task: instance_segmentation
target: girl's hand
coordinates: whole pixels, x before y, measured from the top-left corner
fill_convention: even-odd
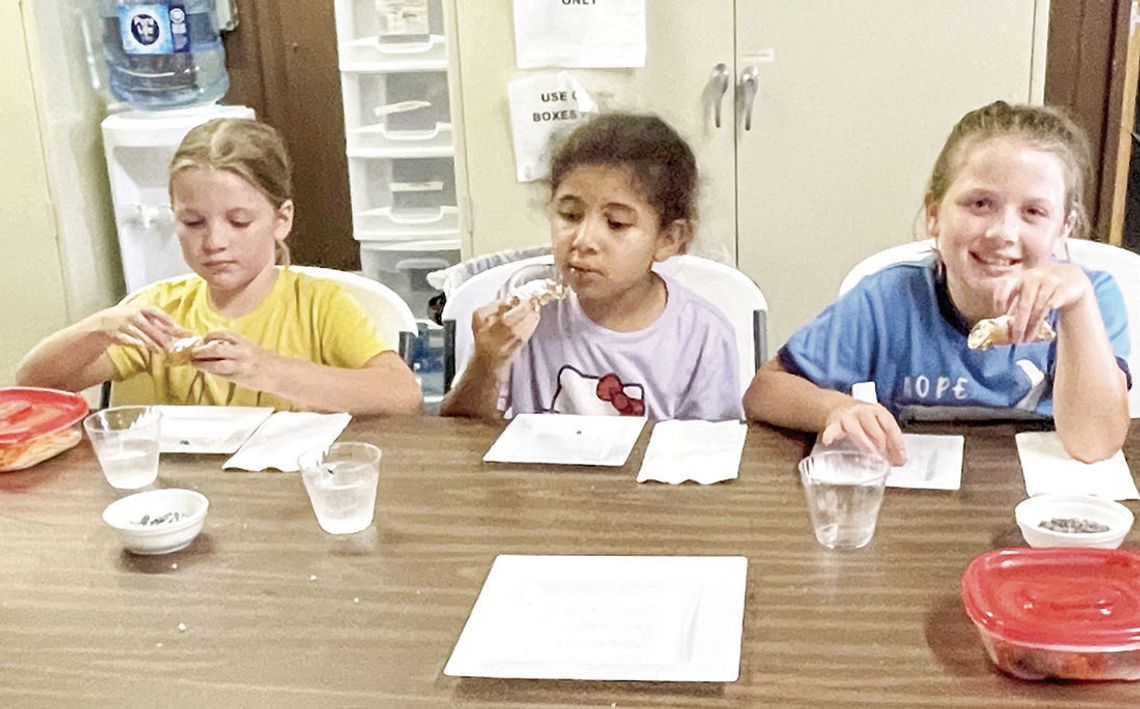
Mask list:
[[[127,303],[106,309],[97,316],[97,328],[116,344],[145,348],[156,353],[164,351],[177,339],[191,334],[175,323],[166,312],[152,306],[141,307]]]
[[[227,331],[214,331],[204,336],[201,344],[195,347],[191,355],[191,364],[200,371],[219,376],[251,390],[262,391],[269,389],[275,370],[275,364],[279,356],[256,345],[240,335]]]
[[[495,302],[474,311],[472,315],[472,327],[475,354],[486,358],[492,363],[500,366],[509,363],[513,357],[532,336],[540,320],[539,312],[528,302]]]
[[[1064,311],[1080,302],[1087,297],[1093,297],[1092,285],[1086,274],[1079,266],[1069,263],[1056,263],[1023,271],[1017,276],[1006,281],[994,294],[995,309],[1010,315],[1010,337],[1013,342],[1025,342],[1033,339],[1038,323],[1042,321],[1050,310]]]
[[[894,466],[906,464],[906,450],[898,423],[888,410],[880,404],[857,401],[853,399],[850,405],[831,410],[819,439],[826,445],[846,437],[861,450],[867,453],[878,454]]]

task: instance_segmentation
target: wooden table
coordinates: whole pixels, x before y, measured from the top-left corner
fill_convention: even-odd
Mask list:
[[[384,448],[376,524],[361,534],[340,538],[320,531],[296,475],[221,472],[221,456],[164,456],[160,485],[198,489],[212,502],[205,531],[188,550],[154,558],[126,554],[99,515],[117,494],[104,483],[87,443],[30,471],[0,475],[0,706],[261,707],[610,706],[720,707],[725,706],[1140,706],[1140,684],[1023,683],[994,669],[959,601],[959,577],[970,558],[998,546],[1022,544],[1011,510],[1024,495],[1011,425],[968,426],[963,489],[957,493],[889,490],[873,544],[856,552],[829,552],[813,540],[794,465],[811,443],[807,436],[755,426],[750,428],[739,480],[711,486],[634,483],[649,429],[623,469],[553,468],[487,465],[480,460],[500,429],[475,422],[425,418],[355,421],[344,438],[370,441]],[[749,566],[740,680],[729,684],[456,679],[441,673],[495,556],[500,553],[699,555],[745,555]],[[1134,426],[1125,453],[1140,462],[1140,427]],[[1125,544],[1140,543],[1136,530]]]

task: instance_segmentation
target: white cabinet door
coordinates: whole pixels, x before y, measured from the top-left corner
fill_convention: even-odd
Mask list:
[[[701,174],[696,253],[736,264],[759,284],[770,302],[769,341],[774,348],[831,300],[848,269],[868,254],[919,235],[918,217],[927,174],[951,125],[964,111],[998,98],[1014,102],[1041,101],[1048,0],[960,0],[936,2],[913,0],[707,0],[647,0],[648,48],[645,68],[621,70],[572,70],[605,110],[621,109],[656,113],[675,126],[696,152]],[[548,243],[547,185],[516,182],[506,86],[516,73],[511,0],[455,1],[469,211],[470,255]],[[711,75],[716,64],[725,63],[737,86],[725,98],[722,128],[713,126]],[[751,130],[744,130],[739,76],[753,65],[758,77]],[[736,120],[729,119],[736,93]]]
[[[724,98],[722,127],[714,127],[709,79],[716,64],[723,63],[733,73],[733,3],[724,1],[648,0],[647,5],[647,63],[645,68],[617,70],[572,70],[574,74],[597,101],[602,110],[625,110],[656,113],[669,123],[691,144],[699,163],[701,198],[698,204],[697,253],[734,262],[736,240],[734,138],[732,127],[732,87]],[[506,86],[513,76],[523,73],[515,68],[512,0],[455,1],[468,186],[472,254],[550,243],[546,207],[549,185],[538,183],[519,184],[516,178]]]
[[[761,286],[770,304],[769,337],[775,347],[831,301],[848,269],[868,254],[922,235],[920,210],[928,173],[951,126],[965,111],[996,99],[1017,102],[1038,101],[1042,87],[1033,83],[1035,46],[1043,49],[1043,21],[1035,41],[1035,18],[1047,17],[1047,7],[1033,0],[918,2],[911,0],[736,0],[737,75],[755,65],[759,76],[750,132],[737,127],[737,214],[738,266]],[[771,62],[756,62],[755,54],[770,51]]]

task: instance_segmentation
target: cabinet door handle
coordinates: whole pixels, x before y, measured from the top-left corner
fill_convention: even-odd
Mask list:
[[[730,84],[727,65],[724,63],[719,63],[714,66],[711,79],[714,90],[715,110],[715,127],[720,129],[722,121],[722,106],[723,98],[727,91]]]
[[[759,68],[753,65],[746,68],[742,73],[740,81],[740,86],[743,95],[741,109],[744,119],[744,129],[750,132],[751,126],[753,105],[758,89]]]

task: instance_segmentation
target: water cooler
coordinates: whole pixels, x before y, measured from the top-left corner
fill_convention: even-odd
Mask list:
[[[168,195],[168,166],[176,148],[191,128],[217,117],[254,118],[254,110],[243,106],[223,106],[216,103],[228,90],[229,80],[215,13],[215,0],[96,0],[106,87],[112,99],[131,109],[111,114],[101,124],[125,280],[129,292],[158,280],[190,271],[182,257]]]
[[[108,116],[101,125],[125,279],[128,293],[155,281],[189,272],[189,268],[182,257],[168,195],[168,166],[178,145],[191,128],[217,117],[254,118],[254,110],[243,106],[212,105],[164,111],[132,110]]]

